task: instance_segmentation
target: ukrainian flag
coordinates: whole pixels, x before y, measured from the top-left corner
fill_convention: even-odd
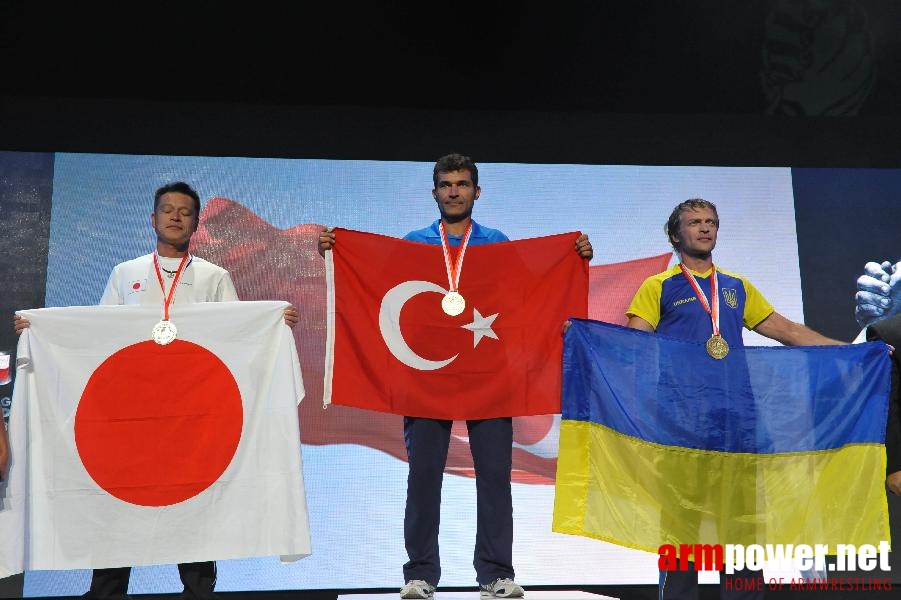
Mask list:
[[[599,322],[575,319],[565,338],[562,416],[553,531],[586,536],[656,553],[662,544],[829,544],[874,544],[889,539],[886,497],[884,443],[890,385],[890,360],[884,343],[815,347],[733,348],[723,361],[708,356],[704,345]]]

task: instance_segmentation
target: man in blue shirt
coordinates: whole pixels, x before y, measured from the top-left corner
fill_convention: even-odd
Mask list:
[[[512,561],[513,526],[511,482],[513,429],[511,417],[466,421],[476,475],[477,511],[476,541],[473,561],[482,598],[515,598],[524,596],[523,588],[515,582]],[[432,598],[441,574],[438,539],[442,481],[447,458],[452,421],[404,416],[404,436],[409,466],[404,532],[408,561],[403,568],[406,583],[399,592],[402,599],[427,599]],[[440,158],[434,166],[432,195],[438,206],[440,218],[428,227],[408,233],[404,240],[445,246],[449,275],[458,274],[455,258],[465,253],[465,246],[509,241],[502,232],[482,226],[472,219],[472,210],[481,190],[478,184],[478,168],[470,158],[455,153]],[[593,254],[588,237],[584,234],[577,239],[575,249],[584,258],[590,260]],[[319,243],[320,252],[330,249],[335,241],[334,232],[321,232]],[[450,286],[453,297],[456,282],[452,281]]]

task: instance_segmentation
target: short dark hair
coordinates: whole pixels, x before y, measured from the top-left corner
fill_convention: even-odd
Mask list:
[[[186,183],[181,181],[177,181],[165,185],[156,190],[154,197],[154,213],[157,210],[160,198],[167,193],[174,192],[186,195],[192,198],[194,202],[195,216],[199,219],[200,207],[200,201],[198,193],[192,187]]]
[[[442,157],[436,162],[433,171],[433,184],[436,189],[439,183],[440,173],[445,173],[464,170],[469,170],[474,187],[478,185],[478,168],[471,158],[457,153],[453,153]]]
[[[699,198],[692,198],[684,201],[678,204],[673,210],[664,228],[668,239],[675,250],[680,251],[679,243],[673,241],[673,236],[678,236],[681,218],[682,213],[689,210],[707,209],[711,209],[716,217],[718,226],[719,220],[717,210],[715,204],[709,201]]]

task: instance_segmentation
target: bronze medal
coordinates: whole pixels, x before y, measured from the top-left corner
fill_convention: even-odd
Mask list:
[[[683,275],[692,287],[696,297],[703,308],[711,317],[713,333],[706,343],[706,350],[711,357],[718,360],[725,358],[729,352],[729,346],[726,340],[720,335],[719,318],[719,290],[716,269],[711,262],[711,273],[710,278],[711,290],[709,303],[701,290],[698,282],[693,274],[680,262],[679,266]]]

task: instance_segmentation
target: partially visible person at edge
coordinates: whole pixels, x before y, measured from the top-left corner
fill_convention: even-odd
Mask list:
[[[680,259],[680,264],[645,280],[634,297],[627,311],[628,327],[698,342],[706,342],[711,338],[713,325],[708,306],[710,302],[711,278],[714,268],[712,253],[715,247],[720,223],[715,204],[702,199],[690,199],[676,205],[665,226],[666,235]],[[779,314],[746,278],[716,266],[720,334],[731,348],[743,348],[742,328],[746,327],[785,345],[833,345],[846,343],[826,337],[803,325],[792,321]],[[659,581],[659,600],[697,600],[699,592],[697,572],[691,563],[686,571],[661,571]],[[720,598],[763,599],[763,587],[760,573],[744,570],[730,576],[720,575]],[[724,289],[735,290],[732,303],[726,303]],[[692,280],[705,295],[704,301],[697,297]],[[745,584],[725,583],[729,578],[747,580]],[[680,265],[684,266],[688,273],[683,273]]]
[[[7,430],[2,418],[0,416],[0,481],[6,481],[8,466],[9,468],[10,451]]]
[[[886,483],[888,490],[895,495],[901,495],[901,374],[901,355],[896,349],[901,347],[901,314],[896,314],[865,326],[863,334],[867,340],[881,340],[892,347],[892,367],[891,394],[885,441],[887,462],[886,467],[887,476]]]
[[[859,324],[863,329],[855,341],[881,339],[894,348],[899,348],[901,343],[901,262],[892,263],[888,261],[878,263],[874,261],[866,263],[863,274],[857,279],[857,292],[855,296],[855,315]],[[899,369],[901,369],[901,355],[893,351],[892,358],[893,367],[892,372],[891,400],[886,435],[887,473],[887,486],[890,492],[896,495],[901,495],[901,382],[899,382]]]
[[[859,325],[863,328],[901,313],[901,262],[893,263],[889,261],[878,262],[872,261],[865,264],[863,273],[856,281],[857,292],[855,296],[855,316]]]
[[[154,260],[156,254],[164,283],[163,298],[168,294],[180,264],[185,261],[173,301],[174,304],[205,302],[235,301],[239,299],[228,271],[201,258],[189,254],[189,242],[198,226],[200,207],[199,196],[186,182],[174,182],[159,188],[154,195],[154,206],[151,221],[157,240],[155,252],[119,264],[113,269],[100,301],[101,305],[159,304],[159,296],[143,293],[158,280]],[[178,564],[178,569],[184,589],[180,597],[184,600],[215,600],[216,565],[214,561]],[[94,569],[89,591],[83,597],[92,600],[114,600],[127,598],[131,567]],[[285,323],[292,327],[298,322],[298,312],[292,305],[285,309]],[[29,326],[28,320],[14,316],[14,327],[17,335]],[[138,279],[148,282],[139,290],[135,290],[129,285]]]
[[[512,561],[513,525],[511,482],[512,456],[512,417],[467,421],[468,435],[476,473],[477,510],[476,542],[473,561],[481,598],[515,598],[524,596],[524,589],[515,582]],[[433,596],[441,574],[438,539],[442,480],[447,457],[452,421],[404,416],[404,434],[409,466],[404,527],[405,544],[409,560],[402,568],[406,583],[399,592],[402,599],[427,599]],[[459,247],[469,232],[469,246],[509,241],[502,232],[482,226],[472,219],[473,207],[480,194],[478,168],[470,158],[455,153],[439,158],[433,168],[433,196],[441,217],[426,228],[410,232],[403,239],[429,244],[442,245],[442,229],[446,234],[448,246]],[[581,235],[575,242],[575,251],[588,261],[594,255],[587,235]],[[331,249],[336,242],[335,233],[325,229],[320,233],[319,246],[320,255]]]

